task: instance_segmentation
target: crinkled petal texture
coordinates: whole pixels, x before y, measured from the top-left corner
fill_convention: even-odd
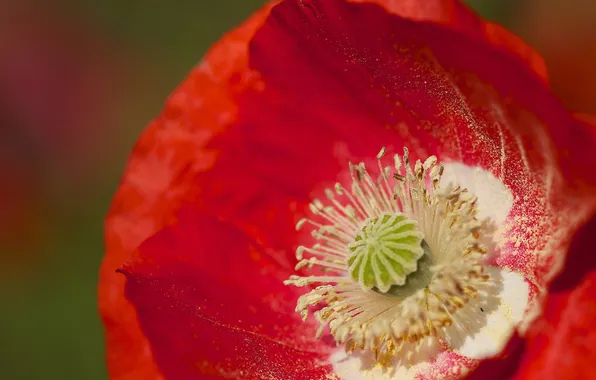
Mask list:
[[[107,253],[101,273],[100,306],[107,333],[109,371],[113,379],[193,379],[211,376],[232,378],[311,379],[337,377],[328,359],[336,349],[330,336],[315,341],[313,325],[301,321],[294,313],[296,292],[279,284],[293,270],[295,249],[299,242],[293,224],[302,217],[311,197],[346,174],[348,162],[374,157],[382,145],[394,151],[408,146],[414,159],[434,154],[444,161],[480,167],[496,176],[513,193],[513,204],[504,226],[503,241],[493,264],[521,273],[533,287],[532,298],[536,300],[561,264],[573,232],[595,210],[592,195],[596,181],[593,171],[596,134],[584,123],[576,121],[549,92],[541,60],[521,42],[499,28],[476,18],[468,9],[455,1],[436,1],[422,7],[411,1],[381,1],[365,2],[288,0],[260,11],[238,29],[227,35],[171,96],[162,115],[153,122],[137,144],[107,220]],[[425,374],[446,373],[450,356],[436,361]],[[468,359],[466,367],[477,365]]]

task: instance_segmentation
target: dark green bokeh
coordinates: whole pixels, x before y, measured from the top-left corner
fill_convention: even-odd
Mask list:
[[[4,379],[105,379],[103,331],[97,314],[96,297],[97,273],[103,251],[102,235],[103,220],[128,154],[137,136],[148,121],[159,113],[165,98],[199,60],[210,44],[217,40],[221,34],[239,23],[263,2],[258,0],[188,0],[169,3],[162,1],[146,1],[89,0],[78,4],[105,33],[122,46],[138,51],[138,58],[150,62],[148,76],[153,79],[147,84],[141,83],[137,96],[122,106],[118,135],[101,169],[93,175],[91,182],[82,193],[75,193],[71,183],[58,181],[48,184],[47,219],[48,227],[45,232],[52,236],[43,247],[40,266],[29,279],[2,282],[0,293],[2,309],[0,316],[0,366]],[[507,14],[505,1],[474,0],[470,2],[485,16],[503,21]]]

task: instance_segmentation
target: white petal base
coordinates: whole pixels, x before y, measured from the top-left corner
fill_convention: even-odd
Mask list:
[[[491,308],[487,308],[483,311],[479,309],[467,314],[474,319],[472,315],[487,312],[482,324],[478,331],[471,334],[459,334],[454,331],[448,331],[457,328],[453,326],[446,331],[445,338],[458,353],[464,356],[475,359],[483,359],[497,355],[501,352],[514,332],[517,325],[521,322],[529,300],[529,288],[523,276],[517,273],[494,267],[487,266],[484,270],[494,278],[500,278],[501,284],[498,295],[495,299],[498,304]],[[474,306],[473,301],[470,306]]]
[[[444,331],[443,338],[456,353],[467,358],[480,360],[497,355],[502,351],[515,330],[516,325],[522,320],[528,303],[529,295],[529,288],[523,276],[517,273],[495,267],[486,266],[485,270],[492,278],[500,283],[488,300],[478,303],[470,302],[454,325]],[[409,352],[411,356],[397,362],[395,368],[387,370],[375,365],[371,357],[356,353],[347,355],[341,347],[329,358],[337,375],[344,380],[399,379],[414,379],[417,375],[426,373],[445,372],[443,366],[435,355],[449,355],[451,361],[458,360],[454,355],[450,355],[446,352],[442,352],[437,338],[428,338],[422,349],[403,350],[400,354],[405,355]],[[462,362],[460,366],[454,366],[454,370],[458,371],[467,364]]]
[[[340,348],[329,359],[334,369],[336,375],[343,380],[380,380],[415,379],[416,375],[428,368],[431,365],[426,361],[422,361],[412,366],[399,365],[390,370],[384,369],[377,365],[373,364],[372,358],[364,357],[354,354],[347,354],[344,350]],[[439,350],[434,347],[433,351]]]
[[[489,218],[499,226],[503,226],[513,205],[513,196],[511,190],[506,187],[501,180],[500,180],[491,173],[482,168],[469,166],[456,162],[448,162],[444,164],[444,172],[439,185],[444,186],[450,183],[456,184],[463,188],[467,188],[472,193],[478,197],[478,217],[482,219]]]

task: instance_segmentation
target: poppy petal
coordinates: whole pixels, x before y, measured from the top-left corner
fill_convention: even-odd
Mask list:
[[[111,380],[160,379],[161,375],[153,361],[149,343],[139,327],[136,312],[124,295],[124,277],[113,272],[129,257],[139,244],[168,223],[191,187],[187,180],[194,172],[208,169],[214,158],[214,153],[203,148],[213,133],[219,133],[229,124],[229,120],[220,116],[235,114],[237,106],[233,97],[252,84],[247,66],[248,43],[269,13],[270,5],[257,12],[241,26],[230,32],[214,45],[204,59],[172,95],[162,115],[150,124],[135,147],[106,222],[106,254],[102,263],[99,288],[99,308],[106,331],[107,363]]]
[[[280,269],[270,255],[240,231],[213,219],[188,213],[171,226],[164,229],[142,244],[137,254],[119,270],[127,276],[126,295],[135,304],[142,329],[151,342],[156,361],[165,377],[175,379],[194,379],[199,374],[223,377],[293,379],[323,378],[331,372],[331,366],[326,362],[330,349],[323,341],[314,339],[314,326],[303,322],[298,314],[294,312],[298,289],[283,285],[283,281],[290,274]]]
[[[596,193],[593,189],[596,187],[596,173],[593,169],[594,162],[594,156],[593,151],[587,148],[596,144],[596,115],[581,113],[575,113],[574,116],[577,121],[575,127],[577,131],[578,138],[577,143],[577,147],[581,154],[579,160],[585,164],[571,166],[567,169],[568,173],[566,177],[570,179],[571,185],[591,194],[593,198]],[[566,151],[564,154],[568,154]]]
[[[476,359],[483,359],[493,357],[501,353],[512,335],[515,331],[515,327],[521,322],[527,305],[530,294],[528,285],[523,277],[517,273],[508,271],[493,267],[487,267],[486,270],[494,278],[500,278],[502,282],[502,287],[499,292],[500,305],[493,310],[475,310],[479,315],[486,314],[486,319],[479,331],[473,334],[466,336],[461,344],[457,345],[451,344],[452,347],[457,347],[457,352],[466,357]]]
[[[571,247],[564,271],[552,284],[543,314],[533,322],[527,334],[527,342],[520,368],[513,379],[561,379],[596,378],[596,370],[593,364],[596,357],[596,333],[593,328],[596,323],[596,262],[594,237],[596,233],[596,216],[577,233]]]
[[[592,239],[596,231],[596,217],[592,217],[591,221],[582,227],[575,236],[567,257],[564,270],[551,284],[547,301],[544,308],[544,313],[536,318],[528,329],[525,340],[513,339],[510,345],[512,349],[509,354],[499,359],[484,361],[469,378],[482,380],[488,376],[496,376],[500,378],[523,379],[564,379],[594,378],[596,373],[592,364],[596,355],[596,337],[592,328],[596,322],[596,304],[594,297],[596,290],[596,259],[593,254],[596,247]]]
[[[444,350],[436,354],[431,362],[421,360],[410,366],[401,366],[390,372],[380,366],[374,366],[369,357],[363,358],[353,355],[346,354],[344,350],[338,350],[329,358],[332,364],[336,373],[341,379],[348,380],[391,379],[405,379],[428,380],[439,379],[452,380],[461,378],[472,369],[476,367],[479,361],[462,356],[452,350]]]
[[[518,37],[499,25],[482,19],[471,9],[458,0],[429,0],[422,2],[415,0],[349,0],[355,2],[375,3],[383,7],[389,12],[405,18],[420,21],[429,21],[448,26],[472,37],[482,39],[490,44],[506,49],[523,60],[544,82],[548,82],[548,75],[546,65],[540,54]]]

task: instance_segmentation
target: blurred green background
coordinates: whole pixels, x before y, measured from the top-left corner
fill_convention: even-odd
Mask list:
[[[102,255],[102,222],[134,141],[147,122],[160,112],[165,98],[199,60],[210,44],[264,3],[258,0],[182,0],[170,2],[156,0],[53,2],[2,0],[0,6],[0,179],[0,251],[3,261],[0,271],[0,367],[3,379],[105,379],[103,331],[96,310],[97,273]],[[594,35],[590,23],[596,16],[594,2],[577,0],[558,1],[554,0],[469,0],[470,4],[486,17],[507,25],[543,51],[553,72],[553,86],[571,107],[595,112]]]

